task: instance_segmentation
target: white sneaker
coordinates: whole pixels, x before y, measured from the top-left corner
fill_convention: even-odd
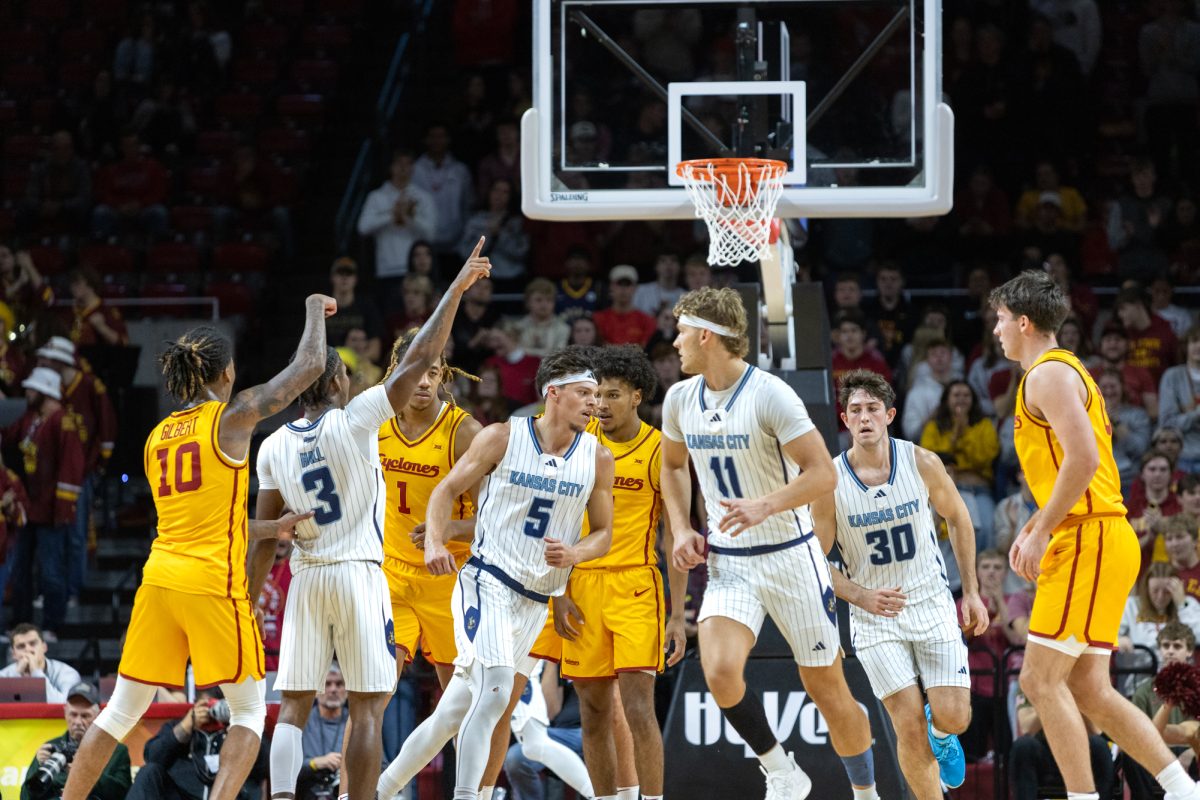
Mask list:
[[[793,760],[789,770],[783,771],[770,772],[760,765],[760,769],[766,778],[767,790],[765,800],[806,800],[812,788],[812,781],[807,775]],[[789,753],[789,760],[793,755]]]
[[[1190,793],[1181,794],[1176,794],[1168,793],[1164,795],[1164,800],[1200,800],[1200,782],[1198,782]]]

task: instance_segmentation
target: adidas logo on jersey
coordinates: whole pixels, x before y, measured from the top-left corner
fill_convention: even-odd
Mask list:
[[[962,674],[965,675],[969,674],[966,666],[962,666],[958,671],[958,674]]]
[[[823,651],[826,650],[824,643],[819,641],[812,649],[813,652]]]
[[[887,497],[887,493],[881,488],[875,493],[874,498],[878,499]]]

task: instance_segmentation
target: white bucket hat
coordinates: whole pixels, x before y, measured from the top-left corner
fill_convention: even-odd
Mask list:
[[[36,391],[55,400],[61,400],[61,379],[57,372],[49,368],[43,367],[37,367],[31,372],[30,376],[23,381],[22,386]]]
[[[75,366],[76,362],[75,355],[75,345],[68,339],[61,336],[52,336],[49,341],[35,352],[37,356],[60,362],[70,366]]]

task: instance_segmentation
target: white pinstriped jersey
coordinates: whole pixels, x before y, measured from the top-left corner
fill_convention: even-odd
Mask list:
[[[720,532],[718,525],[725,512],[719,501],[732,498],[760,498],[780,488],[799,475],[799,468],[781,447],[815,428],[803,403],[790,386],[776,376],[748,365],[741,378],[725,391],[717,392],[707,388],[702,375],[672,385],[666,396],[663,411],[663,436],[686,444],[703,492],[708,520],[708,540],[712,545],[732,549],[778,544],[790,541],[814,530],[807,505],[775,515],[735,538]]]
[[[383,386],[375,386],[355,397],[344,409],[330,409],[313,421],[302,419],[279,428],[265,440],[259,452],[257,465],[260,489],[278,489],[287,507],[298,512],[315,510],[315,516],[298,524],[291,563],[293,572],[312,566],[357,560],[383,563],[384,488],[378,451],[378,428],[395,414]]]
[[[499,569],[531,591],[546,595],[561,595],[565,588],[571,569],[550,567],[544,560],[544,537],[551,536],[571,547],[581,539],[583,519],[595,481],[596,437],[588,432],[580,432],[564,455],[558,456],[544,453],[536,437],[533,417],[512,417],[509,422],[509,437],[506,452],[496,467],[482,482],[472,555]]]
[[[927,488],[918,471],[914,443],[890,437],[891,465],[889,480],[877,486],[867,486],[856,475],[845,452],[833,459],[839,478],[836,494],[837,541],[850,579],[869,590],[898,587],[907,597],[906,606],[895,619],[872,614],[853,605],[850,610],[855,646],[860,648],[875,642],[889,640],[922,640],[937,628],[944,627],[948,615],[951,633],[957,637],[956,614],[938,542]]]

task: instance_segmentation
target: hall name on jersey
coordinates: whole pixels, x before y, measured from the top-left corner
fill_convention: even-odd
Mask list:
[[[686,434],[686,444],[689,449],[698,450],[714,449],[725,450],[749,450],[751,436],[744,434]]]
[[[509,476],[509,483],[515,486],[519,486],[539,491],[570,497],[581,496],[584,486],[581,484],[565,481],[561,481],[543,476],[510,469]]]
[[[394,472],[429,477],[435,477],[439,475],[441,467],[434,465],[422,464],[401,458],[392,458],[381,455],[381,465],[383,470],[387,472]]]
[[[298,455],[300,464],[302,470],[314,464],[326,461],[319,447],[319,446],[310,451],[301,451]]]
[[[907,518],[916,515],[920,510],[920,500],[912,500],[891,508],[881,509],[860,514],[854,513],[848,515],[849,524],[853,527],[873,527],[884,523]]]

